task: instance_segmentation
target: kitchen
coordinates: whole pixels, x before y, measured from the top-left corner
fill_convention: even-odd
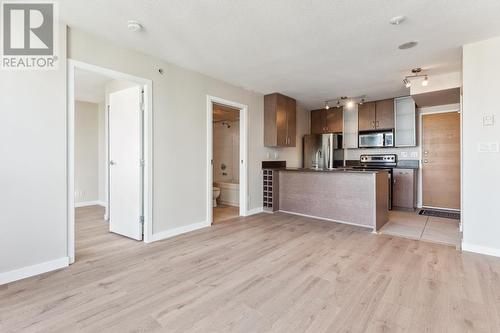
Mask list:
[[[349,97],[344,96],[325,101],[324,107],[309,111],[309,133],[295,140],[302,144],[302,166],[293,168],[287,167],[284,161],[263,161],[263,205],[266,212],[283,212],[365,227],[375,232],[414,239],[446,244],[456,246],[459,236],[459,198],[451,203],[442,201],[447,197],[459,197],[460,187],[449,185],[455,170],[460,170],[460,161],[438,149],[443,146],[450,147],[450,139],[459,148],[459,131],[446,132],[446,138],[438,138],[423,126],[431,116],[449,115],[454,119],[459,119],[460,101],[459,88],[454,88],[370,101],[367,96]],[[296,145],[292,139],[296,126],[295,105],[290,97],[276,93],[265,96],[265,145],[269,147],[288,147]],[[443,175],[443,167],[449,169]]]

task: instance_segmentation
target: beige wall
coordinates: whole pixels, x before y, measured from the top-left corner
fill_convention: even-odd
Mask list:
[[[0,71],[0,154],[1,158],[0,169],[0,228],[0,284],[14,275],[5,272],[25,267],[46,263],[43,267],[61,266],[67,259],[67,232],[66,119],[66,56],[65,29],[61,29],[59,47],[59,66],[57,70],[39,71]],[[42,266],[21,272],[35,271]]]
[[[154,154],[154,200],[153,204],[154,214],[153,233],[206,221],[206,170],[207,166],[206,159],[206,96],[210,95],[248,105],[248,168],[248,208],[253,209],[262,207],[261,174],[261,161],[268,158],[287,159],[290,165],[300,165],[301,147],[282,149],[269,149],[263,147],[263,98],[262,94],[246,90],[143,54],[116,46],[112,44],[76,30],[69,30],[69,57],[73,59],[153,80]],[[308,126],[307,112],[300,111],[298,115],[298,141],[301,142],[302,134],[307,132]],[[158,72],[160,68],[164,71],[163,75]]]
[[[75,104],[75,204],[99,200],[99,109],[99,105],[95,103],[77,101]]]
[[[500,152],[479,152],[480,143],[500,143],[499,103],[498,99],[500,88],[500,37],[476,43],[465,45],[463,49],[463,110],[462,115],[463,163],[462,205],[463,227],[463,248],[467,250],[500,256],[500,213],[498,207],[500,200]],[[496,116],[494,126],[483,126],[483,118],[486,114]]]

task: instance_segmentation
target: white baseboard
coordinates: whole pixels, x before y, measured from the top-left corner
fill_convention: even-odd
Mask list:
[[[80,207],[94,206],[97,205],[105,207],[107,206],[106,202],[96,200],[98,201],[89,201],[79,202],[75,202],[75,207],[79,208]]]
[[[152,234],[151,242],[153,242],[169,238],[189,232],[208,227],[212,226],[211,225],[211,223],[204,221],[205,222],[201,222],[192,224],[185,226],[172,229]]]
[[[463,242],[462,245],[462,251],[471,252],[487,255],[493,256],[500,257],[500,249],[481,246],[473,244],[471,244]]]
[[[225,201],[219,200],[219,202],[220,204],[234,207],[239,207],[239,202],[235,202]]]
[[[246,215],[247,216],[249,216],[257,214],[262,213],[264,212],[263,207],[258,207],[260,208],[250,209],[252,210],[247,210]]]
[[[69,257],[64,257],[58,259],[17,269],[11,271],[0,273],[0,285],[8,283],[30,277],[51,271],[66,267],[69,265]]]

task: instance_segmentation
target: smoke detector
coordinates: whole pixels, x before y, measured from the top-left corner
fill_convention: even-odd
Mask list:
[[[402,23],[406,20],[406,17],[401,15],[400,16],[396,16],[390,19],[389,22],[392,25],[398,25]]]
[[[142,30],[143,28],[143,26],[137,21],[133,20],[129,20],[127,24],[127,26],[128,30],[134,32],[138,32]]]

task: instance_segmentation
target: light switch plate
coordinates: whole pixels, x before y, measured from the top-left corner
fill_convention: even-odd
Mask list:
[[[494,125],[495,119],[495,115],[493,114],[484,114],[482,118],[483,127],[495,126]]]

